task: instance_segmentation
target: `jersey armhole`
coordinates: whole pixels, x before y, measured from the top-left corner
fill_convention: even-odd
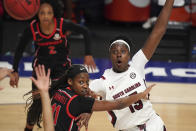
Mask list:
[[[101,79],[106,80],[106,79],[102,74]]]
[[[79,95],[73,95],[75,96],[71,97],[67,104],[66,109],[67,114],[70,118],[75,119],[76,117],[71,114],[69,110],[70,104],[72,100],[78,96]]]
[[[36,37],[33,25],[36,21],[37,20],[33,20],[30,25],[33,36],[34,41],[36,41]]]
[[[64,38],[66,37],[65,33],[64,35],[62,31],[63,27],[63,23],[64,19],[62,17],[60,20],[60,35]]]

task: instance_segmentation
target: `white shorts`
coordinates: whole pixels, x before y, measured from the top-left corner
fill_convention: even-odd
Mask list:
[[[139,127],[137,126],[132,128],[120,130],[121,131],[166,131],[166,129],[164,125],[164,123],[160,117],[156,114],[154,114],[144,125],[144,127]]]

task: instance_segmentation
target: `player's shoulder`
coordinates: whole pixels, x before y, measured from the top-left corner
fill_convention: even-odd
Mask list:
[[[33,32],[36,32],[37,28],[38,20],[36,19],[33,20],[29,23],[31,24],[27,26],[26,29],[26,30],[30,30],[29,29]]]
[[[67,88],[59,89],[58,92],[61,92],[59,93],[63,94],[68,97],[70,98],[76,95],[78,95],[69,87],[65,87]]]
[[[142,50],[141,48],[140,50],[136,52],[132,58],[133,63],[134,62],[136,62],[139,61],[137,62],[143,61],[147,62],[148,60],[145,55],[143,51]]]
[[[32,25],[36,24],[38,21],[37,19],[33,19],[30,23]]]
[[[112,71],[113,73],[112,68],[108,68],[110,69],[106,69],[103,74],[102,76],[106,78],[105,79],[112,75]]]
[[[68,19],[66,19],[62,17],[58,18],[57,19],[56,17],[57,21],[62,21],[64,23],[72,23],[72,21]]]

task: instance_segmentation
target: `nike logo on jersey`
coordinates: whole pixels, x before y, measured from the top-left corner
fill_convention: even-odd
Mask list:
[[[82,70],[86,70],[85,67],[80,67],[81,72]]]

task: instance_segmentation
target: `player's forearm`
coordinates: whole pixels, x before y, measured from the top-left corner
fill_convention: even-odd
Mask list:
[[[0,80],[1,80],[5,77],[6,77],[8,73],[5,71],[3,70],[6,70],[0,67]]]
[[[50,94],[46,91],[42,91],[40,92],[41,96],[42,106],[43,111],[43,115],[44,129],[46,131],[54,131],[53,119],[52,112],[51,103],[49,95]]]
[[[118,99],[111,101],[101,101],[95,100],[95,102],[92,109],[94,111],[103,111],[108,110],[106,111],[115,110],[119,110],[129,106],[132,104],[145,97],[147,95],[143,92],[141,93],[135,94],[130,96]]]
[[[159,15],[154,28],[152,32],[152,33],[154,32],[158,33],[162,35],[164,35],[165,31],[167,28],[168,23],[171,13],[173,6],[174,0],[166,0],[166,2],[162,9],[160,13],[160,15]]]
[[[7,76],[7,75],[0,73],[0,80],[1,80]]]
[[[14,70],[9,69],[2,67],[4,68],[0,67],[0,80],[1,80],[7,76],[9,76],[9,78],[12,74],[10,73]]]
[[[20,61],[20,60],[22,57],[22,55],[25,49],[29,42],[32,38],[32,35],[30,31],[29,31],[30,29],[28,28],[26,29],[25,30],[20,38],[20,39],[15,51],[13,64],[13,68],[15,72],[18,72],[18,65]]]
[[[151,33],[144,46],[142,50],[143,50],[144,53],[148,60],[151,58],[158,45],[160,42],[160,41],[165,33],[169,19],[173,6],[174,0],[167,0],[162,10],[159,15],[155,25]]]
[[[155,26],[161,27],[165,29],[164,27],[166,27],[168,23],[170,17],[174,2],[174,0],[166,0],[165,5],[164,5],[162,10],[161,11],[156,23]],[[165,26],[162,26],[163,25]]]
[[[86,27],[86,29],[83,33],[84,37],[84,42],[85,46],[84,44],[85,48],[85,55],[88,56],[88,55],[91,56],[92,55],[91,50],[91,44],[92,42],[90,32]]]
[[[140,100],[145,97],[145,95],[142,91],[142,93],[140,93],[126,97],[118,99],[116,101],[117,104],[116,109],[119,110],[129,106],[134,103],[138,101],[139,100]]]
[[[91,37],[92,37],[90,33],[90,30],[86,27],[84,26],[80,26],[79,30],[77,31],[80,32],[83,36],[84,40],[85,54],[86,55],[91,55],[91,45],[92,41]]]

